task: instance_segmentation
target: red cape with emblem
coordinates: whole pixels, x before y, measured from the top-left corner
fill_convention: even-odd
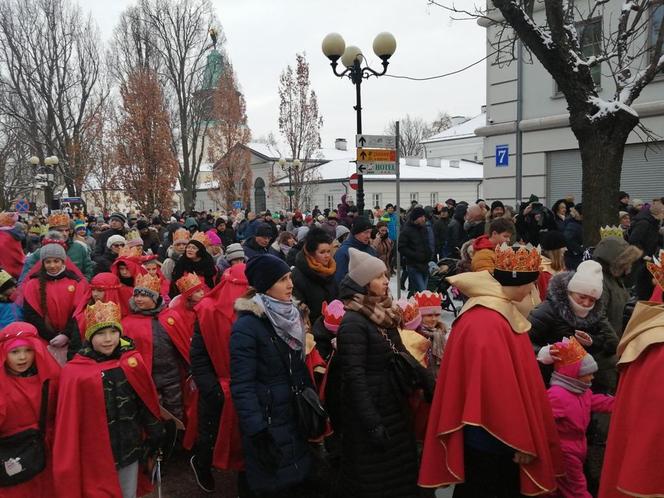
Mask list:
[[[661,411],[664,404],[664,391],[659,387],[664,377],[664,343],[650,345],[636,360],[626,365],[621,371],[610,427],[602,472],[599,498],[612,498],[664,496],[664,451],[664,424],[662,420]]]
[[[0,267],[9,273],[17,281],[24,267],[25,257],[22,247],[21,242],[11,235],[8,231],[0,230],[0,247],[2,247],[2,251],[0,251]]]
[[[445,351],[431,408],[418,483],[425,487],[435,487],[463,482],[465,474],[464,465],[464,441],[463,426],[468,425],[481,427],[508,446],[535,457],[530,464],[520,466],[521,493],[528,495],[546,494],[556,488],[556,475],[561,473],[561,456],[557,432],[545,389],[527,333],[516,334],[503,314],[482,306],[475,306],[460,315],[454,324]]]
[[[118,266],[123,263],[128,269],[134,282],[137,275],[143,275],[147,273],[147,271],[142,265],[141,259],[137,257],[118,257],[111,266],[111,272],[120,280],[120,275]],[[125,316],[132,312],[129,307],[129,300],[133,295],[134,287],[121,283],[119,288],[120,304],[122,311],[122,315]]]
[[[46,303],[48,311],[48,318],[54,330],[60,333],[64,330],[69,320],[74,318],[76,310],[85,302],[88,289],[87,281],[83,278],[79,282],[67,276],[53,280],[46,280]],[[23,298],[40,316],[45,316],[41,306],[39,276],[33,275],[24,282],[22,292]]]
[[[105,498],[122,496],[113,457],[107,422],[102,380],[103,372],[118,367],[122,369],[129,383],[145,405],[155,417],[161,418],[155,386],[138,351],[128,351],[119,358],[100,363],[88,358],[78,355],[63,368],[60,380],[60,389],[56,419],[57,428],[54,446],[54,473],[56,498]],[[139,497],[151,491],[143,472],[139,470]]]
[[[150,375],[152,371],[153,343],[152,321],[155,316],[149,316],[132,313],[122,319],[123,334],[131,338],[134,342],[136,350],[140,353]]]
[[[219,425],[219,429],[213,455],[213,466],[220,469],[235,470],[244,470],[244,463],[238,417],[232,399],[230,388],[230,338],[232,325],[235,319],[234,302],[248,290],[248,283],[245,273],[245,264],[241,263],[232,266],[223,273],[221,281],[196,307],[200,331],[217,376],[224,395],[224,403]]]

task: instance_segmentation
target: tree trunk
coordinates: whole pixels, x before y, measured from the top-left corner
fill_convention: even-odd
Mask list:
[[[618,196],[625,144],[629,134],[638,122],[638,117],[621,111],[620,116],[614,116],[610,119],[603,119],[596,122],[589,122],[586,117],[581,124],[575,126],[572,118],[572,128],[578,140],[582,160],[583,222],[584,245],[588,247],[596,245],[600,238],[600,227],[607,225],[618,225]]]

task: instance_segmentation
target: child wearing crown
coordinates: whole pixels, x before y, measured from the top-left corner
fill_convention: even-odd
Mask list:
[[[55,496],[71,498],[83,498],[91,496],[135,497],[149,492],[149,484],[139,466],[148,463],[160,448],[163,432],[157,395],[149,370],[131,340],[123,335],[120,308],[114,303],[99,302],[86,308],[85,344],[74,359],[63,368],[60,379],[60,388],[56,415],[53,470],[55,486]]]
[[[426,290],[421,292],[417,292],[412,299],[417,304],[422,318],[420,326],[415,330],[431,341],[431,346],[428,351],[426,360],[427,366],[436,378],[442,361],[446,340],[447,330],[446,326],[440,318],[442,299],[442,295],[436,292]]]
[[[566,475],[557,477],[558,496],[565,498],[591,498],[584,473],[584,464],[587,452],[586,432],[593,413],[611,413],[615,399],[608,395],[592,393],[590,389],[592,379],[598,367],[594,359],[575,338],[564,338],[562,342],[541,349],[537,357],[541,363],[554,365],[554,370],[550,382],[550,387],[547,391],[560,438]]]
[[[142,251],[137,247],[130,247],[126,246],[121,248],[116,259],[111,266],[110,272],[117,276],[120,282],[120,287],[119,292],[123,309],[127,310],[127,304],[132,297],[136,276],[143,275],[148,271],[142,266]],[[123,315],[128,314],[124,311]]]

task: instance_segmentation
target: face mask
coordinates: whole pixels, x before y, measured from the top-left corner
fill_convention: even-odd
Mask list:
[[[573,312],[577,317],[581,318],[585,318],[589,314],[593,307],[585,307],[578,304],[572,297],[568,295],[568,300]]]

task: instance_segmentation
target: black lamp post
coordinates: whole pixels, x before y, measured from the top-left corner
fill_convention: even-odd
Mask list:
[[[43,168],[44,173],[45,171],[46,181],[44,192],[45,201],[49,214],[51,211],[53,200],[53,188],[51,178],[53,173],[51,168],[56,166],[60,163],[58,157],[53,155],[53,156],[44,157]],[[40,166],[40,159],[36,156],[31,156],[28,161],[36,168]]]
[[[289,212],[293,213],[293,196],[296,192],[293,190],[292,175],[292,169],[294,166],[297,170],[301,165],[301,161],[296,158],[288,165],[288,189],[287,194],[289,198]],[[285,158],[281,157],[278,162],[283,171],[283,169],[287,162]]]
[[[390,58],[396,50],[396,41],[393,35],[387,32],[377,34],[373,42],[374,53],[381,59],[383,69],[379,72],[367,66],[361,67],[364,58],[359,48],[355,46],[346,46],[343,37],[337,33],[329,33],[322,42],[322,50],[325,56],[330,59],[333,72],[337,77],[348,77],[355,86],[356,92],[356,104],[354,108],[356,112],[356,130],[358,135],[363,133],[362,129],[361,84],[363,80],[373,76],[381,76],[386,73]],[[363,175],[359,175],[357,193],[357,204],[360,215],[364,213],[364,196]],[[339,57],[346,68],[342,73],[337,71]]]

